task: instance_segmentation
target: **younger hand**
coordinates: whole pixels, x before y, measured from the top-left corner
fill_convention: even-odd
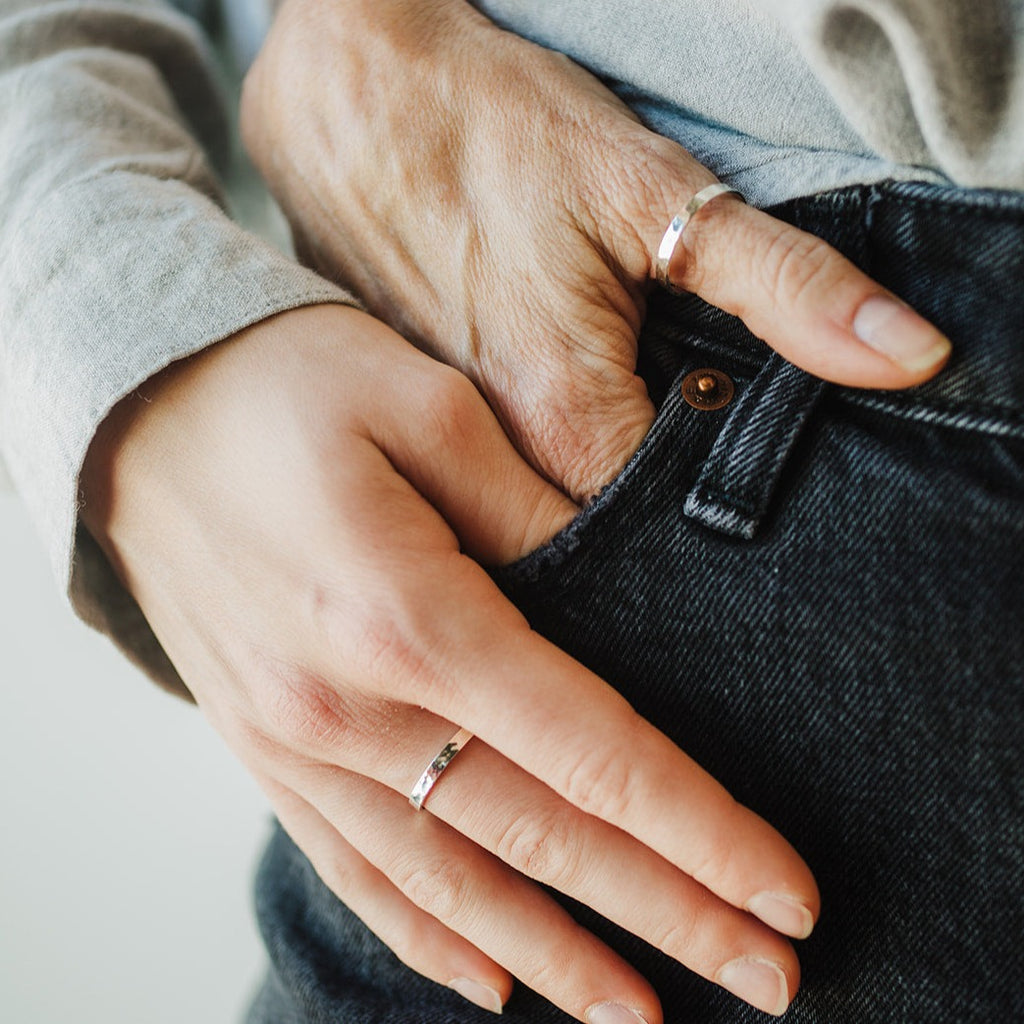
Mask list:
[[[283,313],[162,373],[116,409],[91,447],[83,477],[86,518],[204,712],[267,792],[282,822],[328,884],[413,968],[496,1009],[509,993],[513,974],[577,1019],[602,1024],[609,1003],[634,1009],[650,1024],[662,1020],[656,995],[629,965],[570,918],[532,879],[565,892],[761,1008],[780,1013],[797,989],[800,967],[782,934],[805,935],[819,911],[815,883],[800,857],[767,823],[743,807],[602,681],[534,633],[474,560],[509,561],[545,540],[574,514],[575,506],[520,459],[471,382],[412,348],[386,326],[349,307],[323,306]],[[417,814],[406,800],[419,774],[461,726],[476,734]]]

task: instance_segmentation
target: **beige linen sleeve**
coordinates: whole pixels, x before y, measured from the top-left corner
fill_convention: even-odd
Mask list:
[[[78,473],[100,421],[119,400],[160,369],[280,310],[322,302],[352,302],[349,296],[235,225],[223,212],[209,154],[224,146],[226,133],[203,39],[189,20],[158,4],[125,0],[79,3],[0,0],[0,446],[9,473],[48,545],[54,571],[80,617],[112,636],[130,658],[165,686],[184,693],[184,687],[135,604],[79,521]]]

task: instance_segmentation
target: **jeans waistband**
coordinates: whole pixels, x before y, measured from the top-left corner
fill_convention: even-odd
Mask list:
[[[1024,193],[955,189],[927,184],[890,182],[854,187],[790,201],[769,212],[824,239],[881,284],[885,285],[947,334],[954,346],[950,364],[936,379],[907,391],[874,391],[834,387],[829,393],[847,401],[901,417],[1004,436],[1024,436]],[[754,375],[769,360],[772,351],[737,320],[693,296],[658,294],[651,299],[648,332],[642,344],[656,365],[659,352],[686,346]]]

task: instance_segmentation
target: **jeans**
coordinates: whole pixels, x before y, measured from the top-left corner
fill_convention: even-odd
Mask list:
[[[613,684],[642,713],[796,846],[819,879],[824,910],[814,936],[799,945],[804,983],[786,1018],[796,1024],[1024,1021],[1024,195],[950,191],[930,185],[882,183],[793,201],[773,212],[825,238],[934,322],[954,340],[954,359],[939,379],[907,392],[867,392],[825,385],[782,361],[734,319],[689,296],[656,296],[641,344],[641,368],[659,411],[655,426],[623,473],[553,542],[497,574],[497,581],[537,629]],[[326,1021],[346,1024],[481,1024],[492,1017],[409,971],[331,895],[288,839],[278,832],[266,853],[257,884],[258,913],[273,965],[251,1014],[252,1024]],[[747,1024],[768,1018],[589,912],[571,903],[572,912],[650,978],[664,1003],[666,1024]],[[682,397],[681,379],[704,366],[729,375],[736,395],[720,410],[695,409]],[[508,1020],[547,1024],[569,1019],[521,986],[506,1007]]]

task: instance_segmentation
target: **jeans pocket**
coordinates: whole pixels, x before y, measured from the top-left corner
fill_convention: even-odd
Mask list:
[[[717,368],[702,366],[707,354],[693,353],[676,378],[649,434],[623,470],[573,521],[546,544],[497,573],[499,583],[517,584],[537,581],[556,569],[563,569],[588,546],[614,543],[617,535],[635,525],[654,492],[658,492],[658,505],[676,498],[685,517],[726,536],[752,540],[769,509],[782,474],[799,437],[826,390],[825,384],[772,353],[754,377],[732,377]],[[708,403],[695,394],[695,382],[720,381],[728,394],[726,401]]]
[[[614,543],[619,532],[629,529],[638,508],[651,491],[669,488],[677,492],[681,503],[694,482],[728,416],[730,406],[712,411],[703,411],[690,407],[682,396],[682,381],[700,365],[699,357],[694,356],[675,381],[642,443],[623,468],[575,518],[547,542],[508,565],[494,571],[495,579],[503,586],[538,582],[556,570],[565,571],[574,560],[584,558],[588,549],[600,550],[603,543]],[[738,379],[733,382],[738,395],[747,382]]]

